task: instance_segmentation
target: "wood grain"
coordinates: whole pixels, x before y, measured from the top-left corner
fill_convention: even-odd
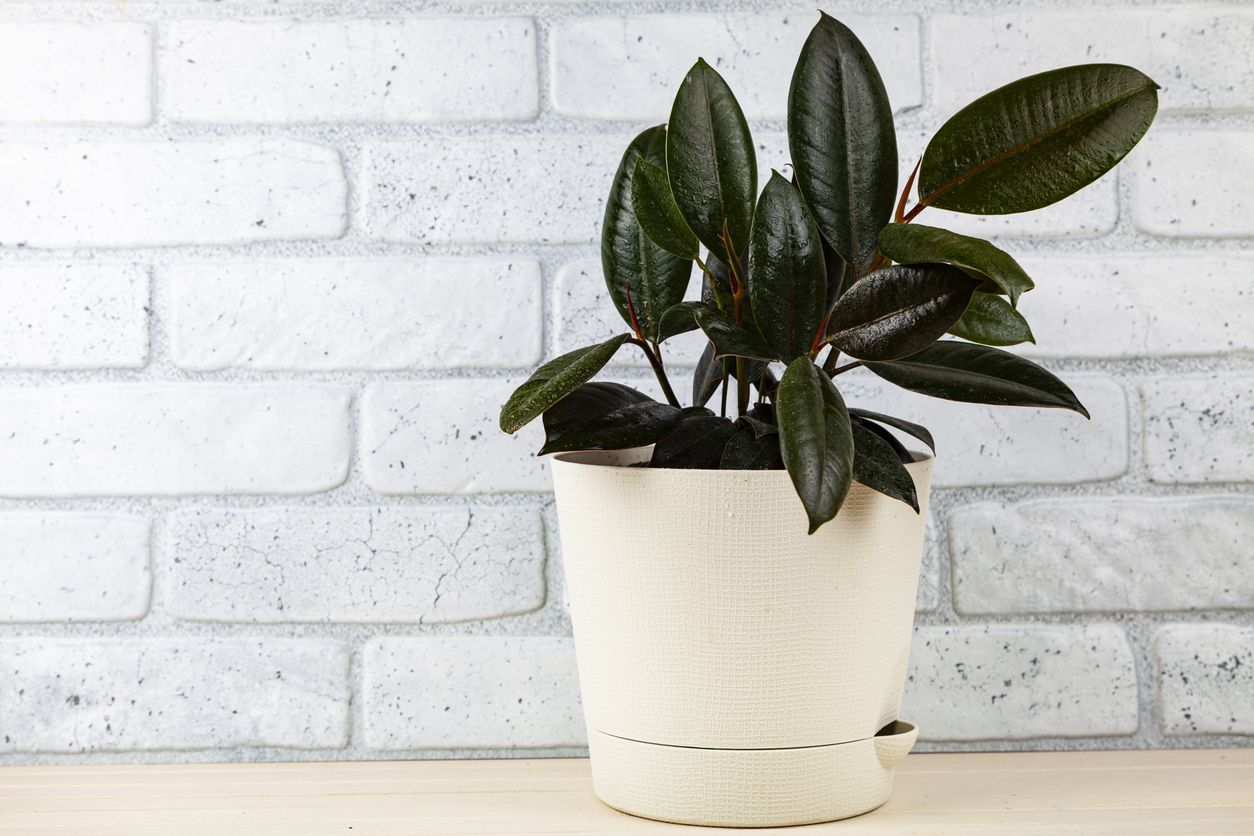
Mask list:
[[[405,834],[641,834],[689,830],[701,834],[750,831],[670,825],[632,817],[608,808],[593,797],[587,759],[531,759],[527,760],[420,761],[269,764],[0,767],[0,831],[8,836],[92,834],[96,836],[252,836],[324,836],[389,836]],[[871,813],[844,821],[798,828],[820,834],[1056,834],[1254,834],[1254,749],[1247,750],[949,754],[913,754],[897,767],[895,790],[888,803]]]

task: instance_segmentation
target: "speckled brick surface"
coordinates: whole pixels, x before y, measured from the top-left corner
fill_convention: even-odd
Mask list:
[[[510,437],[498,431],[498,408],[529,372],[561,353],[627,330],[603,299],[598,235],[609,181],[628,139],[665,119],[682,72],[701,55],[728,78],[750,118],[761,182],[788,163],[784,98],[798,46],[818,14],[801,0],[382,0],[189,3],[12,0],[0,25],[0,637],[6,656],[0,687],[0,764],[585,755],[559,526],[539,421]],[[1254,619],[1249,503],[1254,502],[1254,118],[1253,11],[1245,5],[1114,0],[1097,6],[1054,0],[848,0],[825,10],[850,23],[879,63],[895,112],[902,183],[947,115],[1012,77],[1090,60],[1133,64],[1160,83],[1161,117],[1125,162],[1091,187],[1040,212],[986,219],[927,209],[919,222],[994,238],[1037,282],[1018,304],[1038,342],[1016,348],[1066,380],[1093,414],[957,405],[899,392],[862,369],[839,378],[848,403],[922,422],[936,435],[937,459],[914,610],[915,639],[904,711],[921,726],[917,750],[1254,746],[1247,659]],[[602,377],[662,395],[639,350],[627,345]],[[685,403],[701,337],[688,334],[663,350]]]

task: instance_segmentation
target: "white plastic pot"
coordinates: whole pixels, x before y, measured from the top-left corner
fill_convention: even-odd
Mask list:
[[[838,516],[808,537],[805,513],[785,471],[654,470],[630,465],[648,461],[650,450],[561,454],[552,462],[558,515],[596,795],[611,807],[640,816],[680,823],[725,826],[783,826],[833,820],[865,812],[885,802],[891,792],[892,770],[914,744],[916,727],[898,720],[907,664],[932,465],[930,456],[907,466],[915,482],[923,514],[855,482]]]

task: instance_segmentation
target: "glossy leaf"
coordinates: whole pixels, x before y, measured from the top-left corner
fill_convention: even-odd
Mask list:
[[[747,122],[731,90],[721,76],[700,58],[681,83],[671,110],[666,141],[667,170],[675,202],[689,227],[710,252],[726,264],[730,263],[721,237],[726,226],[734,254],[741,256],[748,242],[757,188],[757,167],[754,147]]]
[[[514,433],[586,382],[604,367],[630,335],[622,334],[600,344],[573,350],[543,365],[512,394],[502,409],[499,421],[501,429],[507,433]]]
[[[870,420],[859,418],[851,414],[851,424],[855,426],[861,426],[873,433],[886,442],[894,451],[898,457],[900,462],[904,464],[914,462],[914,457],[888,429]]]
[[[849,408],[850,414],[863,419],[868,419],[892,427],[908,434],[922,441],[935,453],[935,445],[932,435],[925,427],[897,418],[879,413],[857,408]]]
[[[724,377],[724,361],[720,359],[714,359],[714,345],[708,342],[694,370],[692,400],[694,406],[704,406],[718,389]]]
[[[771,423],[768,423],[756,417],[749,415],[744,415],[738,419],[747,429],[751,429],[756,437],[760,438],[765,435],[774,434],[778,434],[778,427]]]
[[[731,313],[733,305],[730,274],[728,268],[712,254],[708,253],[706,264],[709,271],[709,276],[703,276],[701,302],[717,307],[721,297],[723,310]]]
[[[1089,418],[1089,414],[1068,386],[1047,370],[1016,355],[994,348],[955,341],[941,341],[909,357],[892,362],[866,362],[865,367],[890,382],[914,392],[949,400],[976,403],[1070,409]]]
[[[886,257],[900,264],[947,262],[986,275],[993,284],[1008,295],[1012,306],[1016,305],[1020,294],[1034,287],[1034,282],[1011,256],[985,240],[915,223],[907,224],[894,223],[887,226],[879,233],[879,246]]]
[[[737,356],[767,360],[782,360],[781,353],[767,343],[759,336],[737,325],[730,319],[711,309],[698,310],[695,315],[698,323],[714,346],[714,357]]]
[[[643,132],[632,141],[621,160],[608,197],[602,228],[601,255],[604,276],[611,299],[625,322],[634,329],[631,313],[632,309],[643,336],[648,340],[657,341],[660,319],[667,309],[683,300],[691,274],[693,262],[687,258],[679,258],[661,249],[647,237],[636,219],[631,200],[631,182],[636,161],[640,158],[659,166],[665,166],[666,126],[657,126]],[[629,308],[628,299],[629,288],[631,303]]]
[[[748,290],[758,331],[784,361],[808,354],[826,314],[826,270],[819,232],[794,186],[774,171],[762,194],[755,211],[749,246]]]
[[[699,415],[685,419],[671,435],[657,442],[649,466],[676,469],[718,469],[727,443],[738,431],[735,422],[716,416]]]
[[[667,437],[678,428],[682,420],[681,409],[654,400],[632,388],[612,382],[586,383],[543,413],[546,441],[539,454],[583,450],[615,450],[648,445]]]
[[[898,156],[892,110],[881,76],[865,47],[848,28],[824,13],[803,46],[791,83],[788,110],[788,141],[800,191],[822,233],[859,278],[866,273],[875,257],[878,232],[891,218],[896,198]]]
[[[980,282],[957,268],[947,264],[921,264],[917,265],[896,265],[878,270],[859,281],[838,301],[829,319],[828,332],[831,342],[844,353],[860,360],[887,361],[917,352],[941,337],[961,318]]]
[[[919,513],[919,507],[914,482],[902,463],[897,453],[888,443],[866,427],[853,422],[851,429],[855,450],[853,465],[853,479],[864,485],[885,495],[903,502]]]
[[[682,302],[667,309],[662,315],[658,331],[658,342],[660,343],[680,334],[696,330],[699,327],[695,318],[695,313],[699,310],[710,306],[700,302]]]
[[[821,244],[824,257],[826,276],[826,288],[827,294],[825,308],[825,316],[831,312],[839,298],[853,285],[854,276],[852,270],[848,269],[845,262],[826,240],[822,239]]]
[[[702,406],[693,406],[680,409],[684,419],[702,416],[713,416],[716,414],[711,410]]]
[[[848,412],[842,398],[831,380],[805,356],[790,362],[780,382],[776,407],[782,457],[794,486],[807,514],[810,534],[836,515],[849,490],[854,456],[854,445]]]
[[[957,212],[992,215],[1027,212],[1053,204],[1098,179],[1120,161],[1144,135],[1157,113],[1157,84],[1134,68],[1111,64],[1090,64],[1054,70],[1024,78],[991,92],[962,109],[939,129],[923,155],[918,186],[921,203]]]
[[[666,171],[642,157],[637,159],[632,176],[631,190],[632,206],[636,219],[649,239],[660,248],[678,257],[692,259],[699,254],[699,243],[696,236],[687,225],[674,201]]]
[[[720,470],[785,470],[777,432],[756,437],[752,429],[743,429],[735,434],[726,444],[720,464]]]
[[[1026,342],[1036,343],[1025,318],[1000,296],[977,291],[961,319],[948,332],[969,341],[986,345],[1001,346],[1014,345]]]

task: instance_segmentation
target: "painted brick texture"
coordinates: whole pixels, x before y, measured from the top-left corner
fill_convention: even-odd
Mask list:
[[[15,2],[0,27],[0,711],[0,763],[582,755],[586,746],[556,512],[540,420],[509,436],[499,431],[499,407],[545,361],[628,330],[606,297],[598,248],[607,189],[628,140],[666,118],[679,81],[700,55],[727,78],[751,123],[760,185],[789,164],[785,104],[797,53],[818,15],[814,8],[767,0],[722,4],[666,0],[409,3],[233,2],[92,5],[68,15],[66,5]],[[878,62],[896,117],[900,186],[948,115],[998,85],[1049,68],[1093,61],[1132,64],[1160,84],[1160,118],[1122,165],[1079,193],[1035,213],[983,218],[928,208],[918,222],[994,239],[1038,284],[1018,303],[1038,341],[1009,349],[1039,362],[1069,384],[1092,414],[952,403],[904,392],[861,368],[837,378],[848,403],[922,423],[936,435],[937,455],[903,718],[919,724],[925,750],[1254,746],[1254,206],[1254,9],[1244,4],[1116,3],[855,0],[825,9],[852,27]],[[683,404],[705,340],[695,331],[662,346],[667,370]],[[628,344],[599,376],[663,398],[643,353]]]

